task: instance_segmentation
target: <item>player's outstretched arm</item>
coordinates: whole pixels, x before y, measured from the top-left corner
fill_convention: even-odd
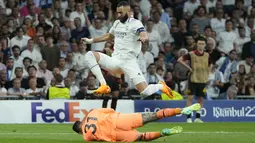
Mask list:
[[[147,34],[144,30],[143,32],[140,32],[139,39],[142,43],[144,43],[148,41],[149,39]]]
[[[81,39],[85,44],[89,44],[101,42],[112,40],[114,37],[111,33],[107,33],[99,37],[88,39],[90,38],[81,38]]]

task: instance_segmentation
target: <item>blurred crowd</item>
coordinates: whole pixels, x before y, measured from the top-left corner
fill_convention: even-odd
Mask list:
[[[116,6],[120,0],[0,0],[0,24],[1,28],[0,33],[0,83],[1,87],[0,92],[1,95],[17,95],[21,97],[31,95],[40,98],[46,98],[49,87],[55,86],[59,84],[64,87],[69,89],[71,98],[78,99],[96,99],[101,97],[93,96],[93,90],[97,88],[99,84],[95,77],[91,74],[84,57],[87,51],[99,51],[111,55],[114,50],[114,42],[112,41],[97,43],[90,45],[86,45],[79,41],[83,37],[93,38],[107,33],[116,18]],[[149,84],[157,83],[161,80],[165,81],[167,85],[182,95],[188,94],[189,70],[177,61],[179,57],[187,54],[188,52],[196,49],[196,44],[195,39],[199,36],[204,36],[207,40],[206,50],[210,55],[210,59],[213,64],[207,85],[206,92],[208,99],[235,99],[236,95],[251,96],[255,96],[255,67],[254,63],[255,53],[255,0],[129,0],[132,10],[131,16],[143,22],[149,37],[149,41],[143,44],[141,53],[137,57],[140,66],[146,79]],[[108,83],[117,97],[126,99],[139,94],[129,79],[123,75],[117,77],[110,74],[105,71],[104,73]],[[149,98],[161,98],[156,95]]]

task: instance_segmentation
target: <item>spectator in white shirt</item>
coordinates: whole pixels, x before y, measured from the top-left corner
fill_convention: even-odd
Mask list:
[[[60,73],[64,79],[67,75],[69,70],[70,69],[66,68],[66,62],[65,58],[61,57],[58,62],[58,66],[59,64],[58,68],[60,71]]]
[[[64,41],[63,40],[60,44],[60,57],[66,58],[67,56],[69,46],[68,42]]]
[[[21,51],[23,51],[27,45],[29,39],[31,39],[31,37],[27,36],[24,35],[24,30],[20,27],[19,26],[16,30],[17,34],[17,36],[16,36],[11,39],[10,46],[13,47],[15,45],[19,46],[21,49]]]
[[[68,69],[71,69],[73,64],[73,58],[74,56],[72,52],[68,52],[67,55],[68,56],[64,59],[66,59],[66,63],[65,67]]]
[[[41,88],[37,88],[37,79],[35,78],[30,78],[29,81],[29,89],[26,90],[26,93],[30,95],[36,96],[38,96],[36,97],[41,96],[43,89]]]
[[[84,8],[84,6],[83,2],[79,1],[77,1],[75,5],[75,11],[71,12],[70,17],[70,18],[72,22],[72,26],[74,29],[74,19],[78,17],[81,19],[81,25],[84,26],[85,26],[86,22],[84,10],[83,6]]]
[[[0,1],[0,7],[2,8],[6,8],[5,3],[4,1]]]
[[[254,7],[255,9],[255,1],[253,0],[252,0],[250,5],[249,6],[247,10],[247,14],[250,15],[251,15],[252,11],[251,11]]]
[[[250,6],[252,7],[253,3],[252,4],[253,0],[245,0],[244,3],[244,7],[247,8],[248,8],[248,11]],[[255,1],[254,0],[254,2],[255,2]]]
[[[145,75],[146,79],[146,81],[150,84],[155,84],[159,82],[159,81],[163,81],[163,78],[159,75],[156,73],[156,65],[153,63],[149,65],[147,74]]]
[[[254,61],[254,57],[250,56],[248,57],[246,57],[245,60],[242,60],[238,62],[237,66],[237,70],[239,70],[239,66],[242,65],[244,66],[246,74],[249,74],[251,70],[251,68],[253,64]]]
[[[210,10],[211,8],[215,8],[216,5],[216,2],[217,0],[200,0],[200,3],[202,6],[206,7],[207,12],[210,13],[212,10]],[[213,10],[214,10],[214,9]]]
[[[237,37],[236,33],[232,30],[233,26],[233,24],[231,20],[226,20],[225,25],[226,29],[227,30],[222,32],[218,35],[217,40],[219,43],[219,45],[217,49],[218,51],[225,54],[229,54],[230,51],[237,48],[236,47],[235,41]]]
[[[238,32],[239,34],[235,41],[236,45],[236,49],[238,54],[241,55],[242,51],[242,50],[244,43],[246,43],[250,41],[250,37],[246,37],[245,31],[246,32],[244,27],[239,26],[238,28]]]
[[[142,0],[139,2],[139,6],[143,15],[144,16],[149,17],[150,15],[150,11],[152,6],[151,5],[150,1],[146,0]]]
[[[69,88],[70,92],[70,96],[73,97],[74,97],[79,90],[78,86],[73,82],[72,81],[70,77],[66,77],[64,80],[65,87]]]
[[[23,57],[28,57],[32,59],[33,63],[33,65],[39,66],[38,65],[41,60],[42,60],[42,56],[41,53],[36,50],[34,50],[34,40],[32,39],[30,39],[27,44],[27,49],[22,52],[21,55]]]
[[[45,11],[45,22],[52,27],[54,26],[52,22],[51,21],[51,20],[53,17],[52,9],[50,8],[46,8]]]
[[[160,35],[159,35],[158,31],[154,30],[153,29],[154,24],[153,20],[148,20],[147,23],[146,27],[148,28],[146,29],[149,39],[149,44],[148,51],[149,51],[153,54],[154,58],[158,57],[158,55],[159,51],[163,51],[163,47]]]
[[[79,74],[80,76],[81,74],[82,79],[87,78],[89,71],[88,63],[86,62],[85,58],[86,52],[87,54],[86,48],[87,50],[87,46],[81,42],[79,44],[78,42],[79,53],[78,53],[73,57],[73,61],[72,65],[74,66],[72,66]]]
[[[206,95],[212,98],[217,98],[219,96],[220,92],[220,88],[223,88],[225,82],[224,79],[222,72],[218,71],[214,66],[209,73],[208,81],[206,87]]]
[[[46,85],[49,85],[51,80],[54,78],[52,72],[47,69],[47,62],[45,60],[41,60],[43,61],[40,61],[39,66],[39,70],[37,72],[37,76],[38,78],[42,78],[46,80],[44,81],[47,81]]]
[[[138,58],[138,62],[141,69],[144,75],[145,73],[146,75],[147,69],[147,67],[152,63],[154,63],[154,58],[152,54],[153,53],[148,52],[147,49],[148,51],[148,46],[149,46],[148,42],[144,43],[143,42],[141,52],[139,53]]]
[[[253,32],[255,25],[253,24],[255,24],[254,20],[255,22],[255,19],[251,17],[250,16],[247,20],[247,24],[245,26],[245,32],[246,30],[245,34],[246,32],[246,37],[250,37],[251,33],[252,30]]]
[[[21,80],[17,78],[16,77],[13,81],[13,87],[8,89],[8,95],[12,95],[25,96],[26,94],[25,89],[23,88],[21,88]]]
[[[45,39],[44,35],[39,35],[37,38],[36,43],[34,49],[38,51],[39,53],[43,47],[44,48],[47,44],[45,40]]]
[[[20,47],[16,45],[12,47],[13,56],[9,57],[15,60],[14,61],[15,67],[23,67],[23,57],[19,55],[21,54]]]
[[[200,4],[198,0],[189,0],[185,2],[184,5],[183,11],[184,15],[187,19],[190,19],[194,12]]]
[[[6,88],[1,86],[0,89],[0,96],[4,96],[7,95],[7,92]]]
[[[104,22],[100,19],[98,18],[94,20],[94,25],[91,25],[90,21],[88,20],[87,19],[87,24],[90,34],[92,38],[97,37],[103,35],[108,32],[109,28],[110,27],[103,26],[102,22]],[[94,51],[100,51],[102,52],[104,48],[104,46],[106,42],[101,42],[97,43],[93,43],[91,46],[91,50]]]
[[[160,21],[160,12],[156,11],[153,13],[153,17],[154,23],[153,30],[155,30],[159,32],[161,38],[163,43],[166,42],[173,42],[173,38],[171,37],[169,28],[168,28],[167,24],[164,24],[166,23]]]
[[[224,16],[224,12],[223,9],[217,9],[216,12],[216,17],[211,19],[210,24],[212,28],[216,33],[217,35],[221,33],[219,32],[223,32],[225,29],[225,22],[226,20],[222,17]]]
[[[71,39],[71,20],[68,18],[64,18],[63,22],[64,22],[62,27],[61,28],[61,33],[67,33],[69,39],[70,37]]]
[[[234,9],[235,1],[237,0],[222,0],[222,3],[224,7],[224,11],[230,15],[231,11]]]

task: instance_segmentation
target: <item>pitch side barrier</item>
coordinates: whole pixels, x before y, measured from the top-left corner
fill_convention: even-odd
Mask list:
[[[72,123],[78,120],[85,120],[86,116],[91,109],[101,108],[102,104],[102,100],[36,100],[0,100],[0,111],[1,115],[0,122],[2,124],[12,124],[16,123],[20,124],[25,123],[31,124],[44,123]],[[214,100],[212,101],[206,101],[202,111],[201,117],[203,121],[208,122],[255,122],[255,100]],[[185,107],[185,101],[171,101],[149,100],[119,100],[116,110],[121,113],[148,112],[154,112],[159,110],[163,108],[168,108]],[[186,117],[182,115],[178,115],[178,116],[161,120],[158,122],[186,122]],[[108,107],[110,107],[110,101]]]

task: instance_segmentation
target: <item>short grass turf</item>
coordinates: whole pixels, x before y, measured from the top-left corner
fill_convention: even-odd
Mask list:
[[[182,126],[184,130],[181,134],[160,138],[151,142],[160,143],[164,142],[167,143],[255,143],[255,123],[206,123],[200,124],[174,123],[152,123],[138,129],[139,131],[144,132],[155,131],[159,131],[164,128],[168,127],[169,128],[176,126]],[[72,132],[72,124],[10,124],[8,125],[4,124],[0,124],[0,143],[84,143],[82,137]]]

